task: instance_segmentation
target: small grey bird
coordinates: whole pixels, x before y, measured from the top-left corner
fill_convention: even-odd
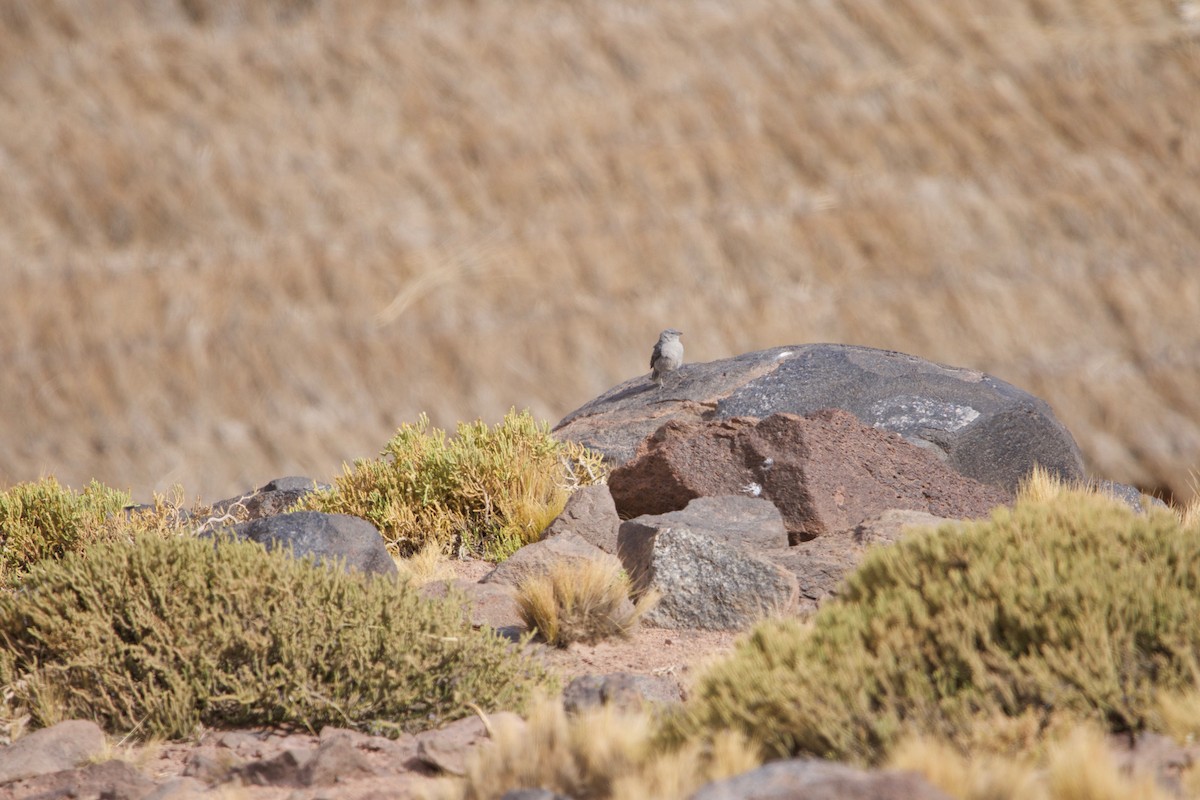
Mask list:
[[[662,332],[653,350],[650,363],[652,369],[651,380],[661,387],[665,374],[676,370],[683,364],[684,348],[679,337],[683,334],[679,330],[671,328]]]

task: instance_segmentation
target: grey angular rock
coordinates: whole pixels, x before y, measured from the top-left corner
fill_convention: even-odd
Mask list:
[[[313,556],[318,562],[342,561],[346,569],[381,575],[396,575],[398,570],[387,549],[381,534],[372,524],[358,517],[309,511],[272,516],[235,525],[228,529],[241,539],[258,542],[270,549],[290,550],[296,557]]]
[[[870,426],[897,433],[910,442],[928,450],[960,474],[1012,492],[1035,463],[1068,480],[1082,480],[1085,474],[1079,447],[1045,402],[995,377],[974,370],[944,365],[896,352],[839,344],[808,344],[769,349],[712,362],[685,364],[678,372],[668,401],[658,396],[643,375],[624,382],[564,417],[554,428],[555,436],[579,442],[605,454],[615,465],[631,460],[639,442],[670,419],[697,422],[747,416],[762,418],[781,412],[805,415],[830,407],[849,411]]]
[[[482,719],[477,716],[470,716],[452,722],[442,728],[423,732],[416,735],[418,745],[417,758],[426,764],[452,775],[465,775],[467,756],[477,747],[489,740],[489,733]],[[520,726],[525,724],[520,717],[510,712],[501,711],[489,715],[489,724],[494,725],[503,720],[510,720]]]
[[[644,515],[622,523],[621,528],[637,526],[666,527],[683,527],[693,531],[708,534],[718,541],[750,551],[777,550],[788,546],[789,538],[781,513],[775,505],[766,499],[741,495],[700,496],[690,501],[684,509],[656,515]]]
[[[593,561],[607,561],[617,565],[616,557],[605,552],[574,533],[564,533],[533,543],[521,548],[482,579],[482,583],[502,583],[516,587],[529,578],[547,575],[554,564],[560,563],[575,565]]]
[[[764,557],[718,541],[710,535],[679,528],[644,524],[636,526],[622,526],[619,542],[620,557],[637,592],[654,589],[662,593],[660,601],[643,618],[647,624],[665,628],[681,629],[738,630],[746,628],[765,616],[789,611],[795,607],[798,596],[797,580],[793,575]]]
[[[770,763],[752,771],[706,785],[690,796],[689,800],[824,800],[952,800],[949,796],[934,787],[917,773],[894,771],[864,771],[843,764],[812,759],[799,759]]]
[[[607,485],[598,484],[580,487],[569,496],[562,512],[556,517],[542,534],[543,540],[566,533],[573,533],[602,550],[615,555],[617,543],[617,533],[620,523],[616,508]]]
[[[575,714],[587,709],[605,706],[612,706],[625,711],[638,711],[648,703],[660,704],[677,702],[682,699],[679,685],[667,677],[642,675],[621,672],[602,675],[582,675],[572,680],[563,691],[562,698],[564,710],[569,714]]]
[[[142,800],[155,789],[155,783],[127,762],[120,760],[112,760],[41,775],[10,784],[7,791],[0,790],[0,796],[36,800],[58,800],[62,798],[77,798],[81,800]]]
[[[102,753],[106,744],[102,730],[94,722],[82,720],[68,720],[33,732],[0,749],[0,784],[34,776],[70,769]]]

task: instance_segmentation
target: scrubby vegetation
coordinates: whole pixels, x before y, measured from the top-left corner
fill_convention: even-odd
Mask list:
[[[176,488],[170,498],[156,494],[153,503],[129,513],[122,510],[131,502],[128,494],[93,481],[80,492],[61,485],[53,476],[38,481],[17,484],[0,495],[0,586],[7,585],[42,559],[58,559],[69,553],[81,553],[95,543],[109,541],[131,541],[139,535],[173,535],[208,509],[196,504],[189,510],[184,506],[182,489]]]
[[[606,561],[589,561],[579,564],[556,563],[549,574],[528,579],[518,587],[517,604],[523,621],[529,629],[534,630],[549,644],[565,647],[574,642],[588,643],[615,636],[627,637],[635,628],[642,615],[659,599],[656,593],[645,593],[635,603],[630,600],[630,580],[619,564]]]
[[[604,474],[601,456],[573,443],[559,441],[550,436],[548,425],[536,422],[528,412],[511,412],[493,428],[480,421],[459,424],[454,438],[437,428],[430,429],[428,418],[422,415],[416,424],[404,424],[376,459],[359,460],[347,467],[331,489],[307,496],[296,508],[361,516],[378,526],[394,555],[409,556],[433,539],[449,550],[499,560],[531,541],[560,513],[571,487],[602,481]]]
[[[3,547],[0,559],[0,578],[22,572],[32,564],[44,558],[56,558],[70,552],[76,552],[101,537],[110,517],[119,513],[130,501],[129,495],[93,481],[80,493],[61,486],[55,478],[48,477],[38,481],[18,484],[0,494],[0,534],[3,538]]]
[[[314,731],[327,724],[389,734],[436,726],[465,712],[469,702],[486,709],[521,709],[534,688],[547,682],[543,670],[494,634],[472,630],[461,603],[423,600],[407,582],[346,573],[264,550],[258,544],[179,537],[142,536],[132,543],[104,543],[93,546],[85,556],[74,554],[33,566],[14,592],[0,596],[0,673],[11,717],[27,712],[39,726],[74,717],[94,719],[112,733],[127,732],[142,737],[186,737],[200,726],[296,725]]]
[[[649,715],[618,712],[609,707],[587,711],[569,718],[557,702],[547,701],[535,704],[525,726],[497,722],[491,747],[478,750],[469,760],[466,780],[448,782],[437,796],[442,800],[492,800],[515,788],[540,787],[580,800],[618,799],[623,800],[674,800],[688,796],[703,784],[746,771],[762,761],[757,749],[736,732],[717,732],[710,741],[696,741],[666,753],[654,742],[654,721]]]
[[[876,763],[905,734],[918,733],[970,747],[990,739],[1044,730],[1056,719],[1091,720],[1111,731],[1135,731],[1164,725],[1157,708],[1160,693],[1194,688],[1200,639],[1200,533],[1166,510],[1140,515],[1103,496],[1068,489],[1051,501],[1021,500],[1014,507],[996,510],[990,519],[909,538],[896,545],[874,551],[848,581],[839,601],[824,607],[808,626],[789,620],[760,625],[728,660],[714,667],[701,679],[685,714],[671,722],[670,735],[678,737],[729,727],[760,740],[770,755],[808,754]]]

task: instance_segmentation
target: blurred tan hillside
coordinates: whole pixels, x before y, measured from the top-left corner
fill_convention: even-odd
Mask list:
[[[646,371],[649,350],[662,327],[682,328],[690,360],[709,360],[774,345],[819,341],[867,344],[985,370],[1046,398],[1078,439],[1095,474],[1190,496],[1200,460],[1200,0],[945,0],[671,2],[464,0],[0,0],[0,485],[53,473],[75,487],[94,477],[143,497],[177,482],[211,500],[290,472],[330,478],[346,459],[375,454],[398,425],[426,409],[439,426],[525,407],[551,422],[617,382]]]

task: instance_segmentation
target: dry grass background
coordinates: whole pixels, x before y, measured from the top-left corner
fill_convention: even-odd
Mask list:
[[[479,417],[495,422],[514,404],[552,421],[615,383],[640,373],[660,328],[683,328],[690,360],[708,360],[775,345],[828,340],[889,348],[988,371],[1046,398],[1080,442],[1095,474],[1191,496],[1200,459],[1200,4],[1195,0],[1014,0],[1004,3],[903,0],[672,2],[532,0],[0,0],[0,485],[53,473],[76,487],[94,477],[142,496],[175,483],[213,500],[290,472],[330,478],[344,459],[375,454],[399,424],[426,410],[440,427]]]

